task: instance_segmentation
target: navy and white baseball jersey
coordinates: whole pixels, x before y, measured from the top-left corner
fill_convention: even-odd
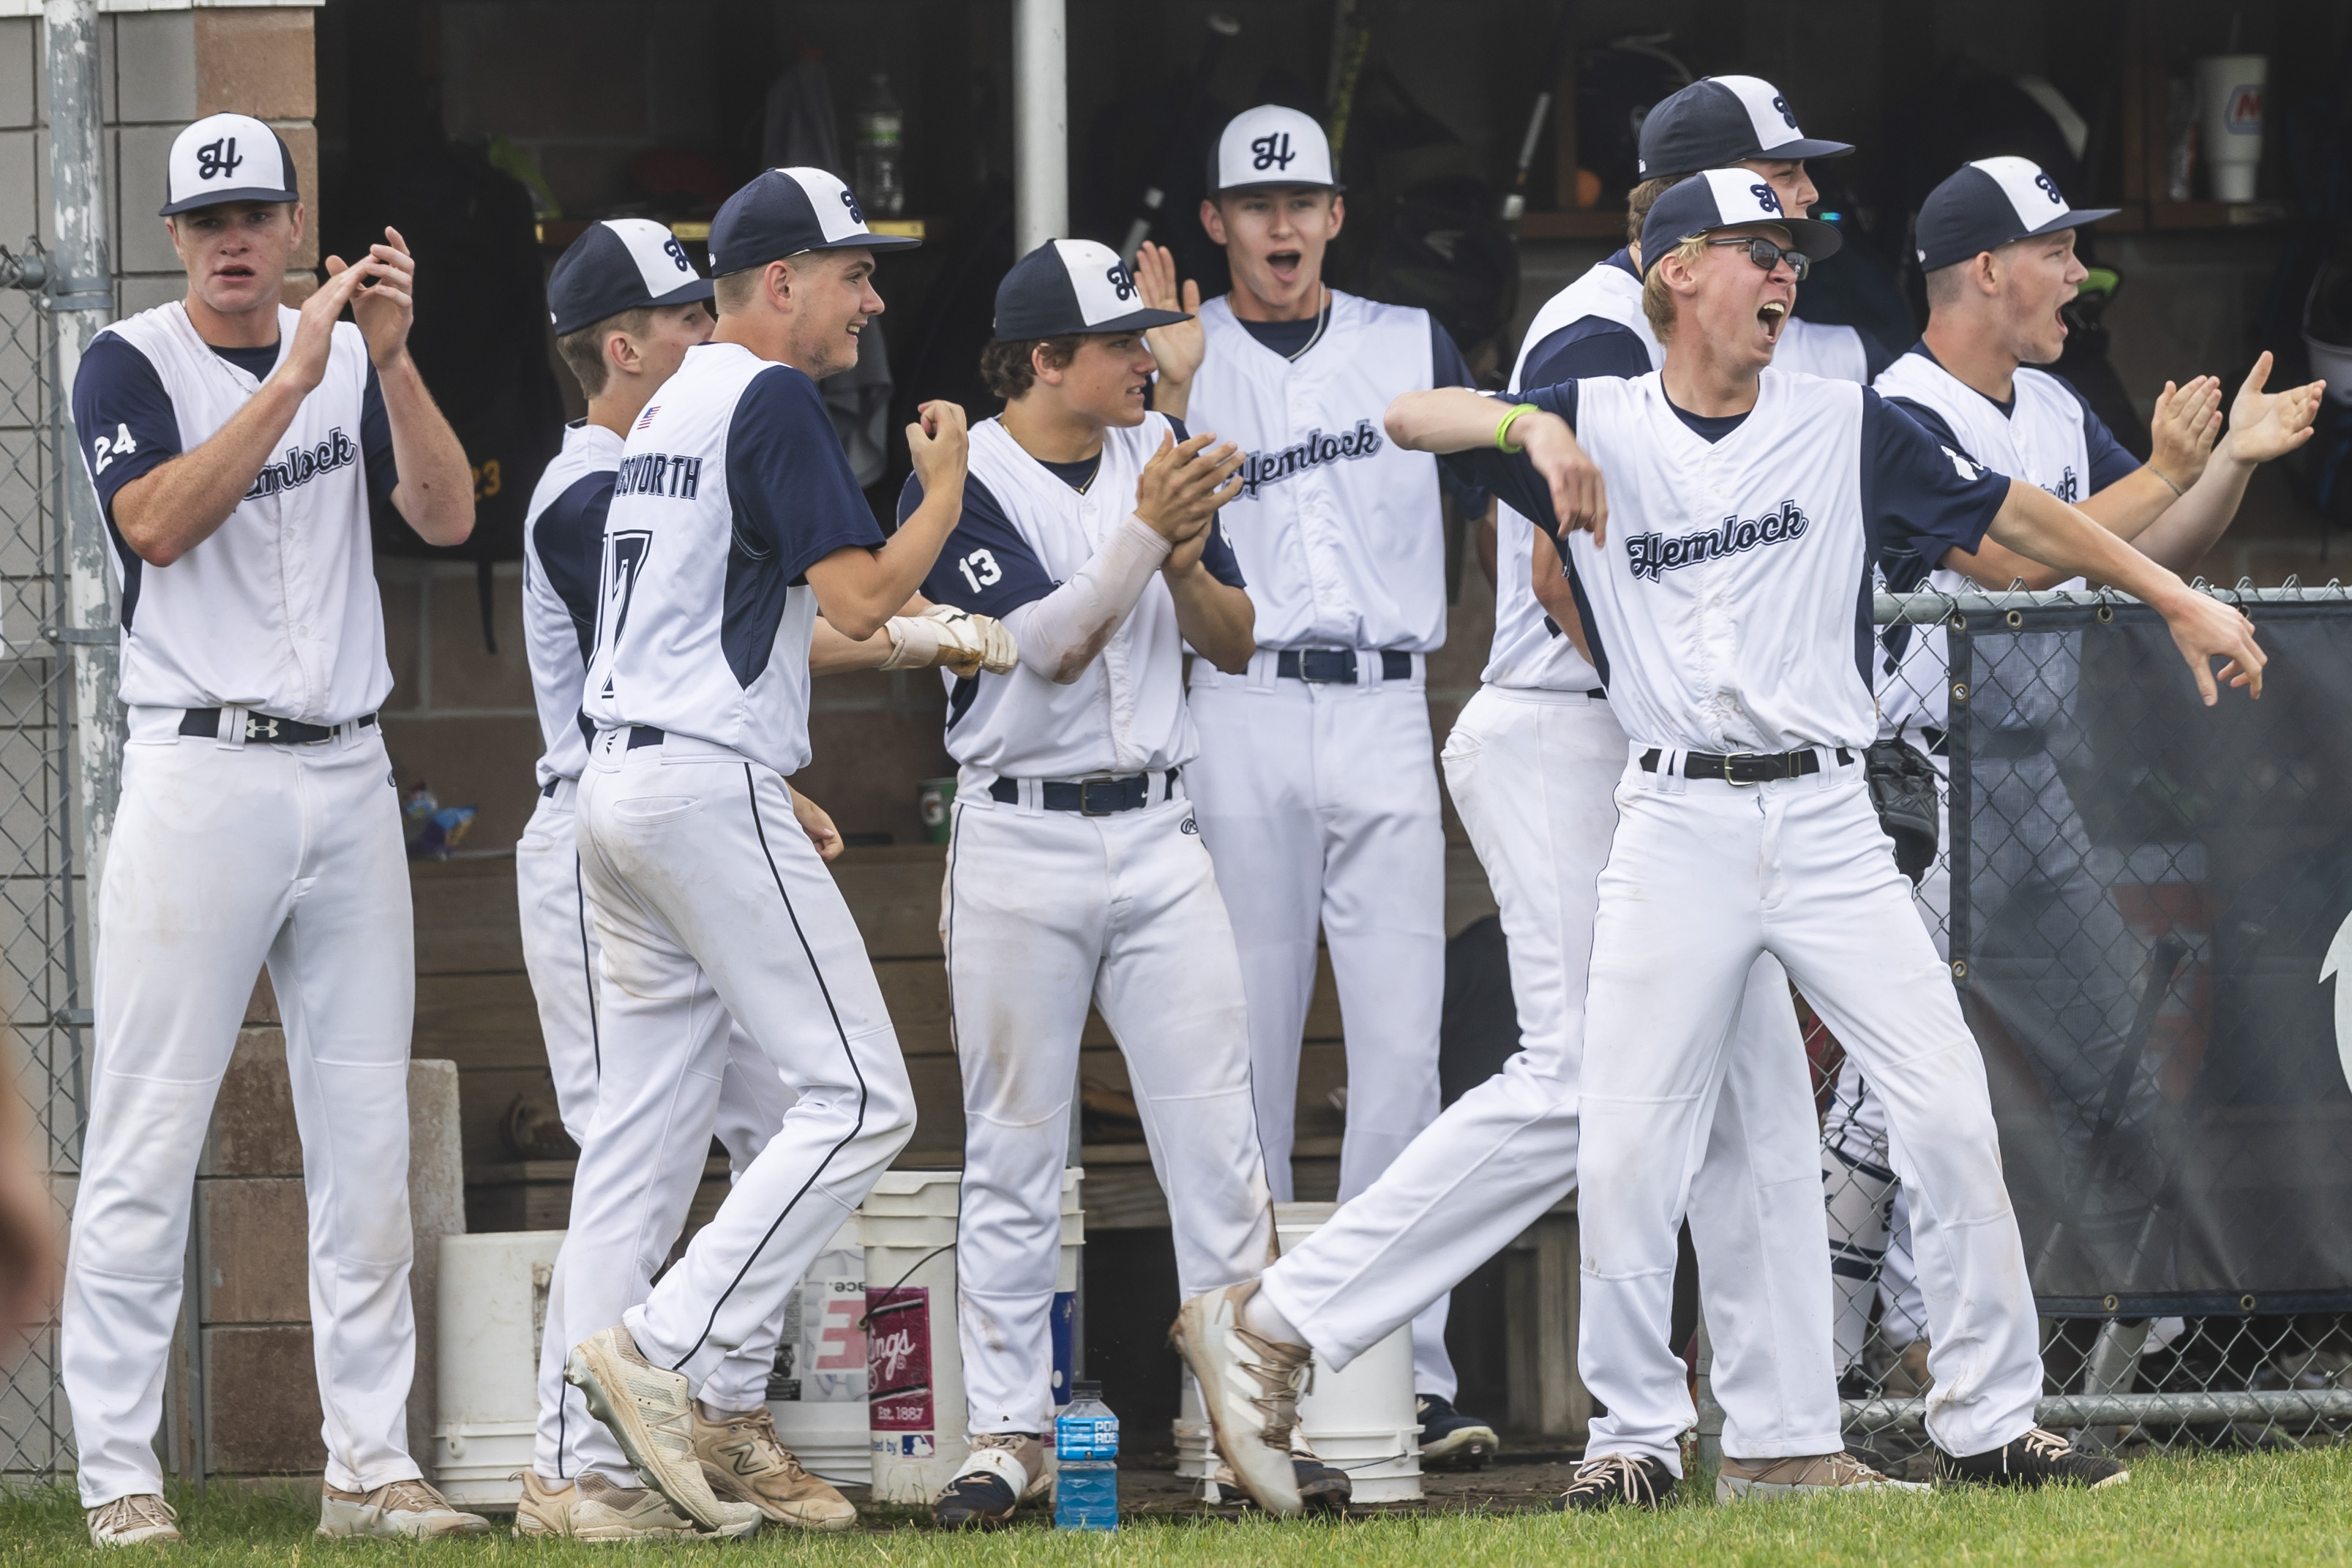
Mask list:
[[[1157,574],[1078,680],[1059,685],[1022,664],[1007,674],[960,677],[943,671],[950,695],[946,746],[959,764],[982,774],[1019,778],[1060,779],[1182,766],[1198,751],[1195,733],[1181,687],[1182,644],[1166,580]],[[1047,595],[1083,566],[1133,509],[1139,474],[1166,434],[1188,439],[1181,422],[1153,413],[1134,429],[1108,429],[1099,458],[1078,464],[1048,464],[1027,454],[994,417],[973,427],[962,513],[922,591],[932,601],[1006,621],[1019,636],[1018,611]],[[1240,588],[1244,581],[1218,523],[1213,522],[1202,562],[1219,581]],[[910,476],[898,506],[902,522],[921,503],[921,486]]]
[[[583,708],[600,729],[645,725],[730,748],[784,775],[808,762],[809,649],[817,608],[805,569],[841,548],[878,548],[884,538],[861,495],[814,382],[798,369],[762,359],[736,343],[697,345],[635,421],[619,463],[600,566],[596,640]]]
[[[1938,447],[1919,426],[1864,387],[1766,370],[1751,412],[1718,419],[1689,414],[1670,403],[1659,375],[1571,382],[1519,394],[1567,420],[1602,472],[1611,499],[1612,524],[1602,547],[1579,530],[1561,547],[1614,714],[1635,744],[1714,753],[1784,750],[1816,745],[1864,747],[1879,735],[1873,689],[1872,567],[1889,546],[1908,545],[1926,557],[1977,547],[2007,494],[2008,481]],[[1528,459],[1486,449],[1447,457],[1549,529],[1556,528],[1549,495]]]
[[[125,485],[214,436],[244,405],[279,362],[299,322],[297,311],[278,308],[279,342],[269,348],[218,350],[205,343],[177,300],[119,321],[96,337],[77,374],[72,402],[83,457],[113,538],[122,601],[121,696],[127,705],[180,708],[235,706],[307,723],[338,725],[376,710],[391,690],[370,527],[373,508],[389,508],[397,479],[381,387],[357,326],[334,328],[324,380],[303,400],[272,458],[220,528],[167,568],[149,566],[129,549],[113,519],[114,497]]]
[[[1382,423],[1388,402],[1402,392],[1470,382],[1466,371],[1439,363],[1447,341],[1425,310],[1373,302],[1330,289],[1328,308],[1317,321],[1245,324],[1221,296],[1201,308],[1207,351],[1190,394],[1188,423],[1237,445],[1244,458],[1242,491],[1220,517],[1256,607],[1260,649],[1332,647],[1427,652],[1443,644],[1445,622],[1444,544],[1436,464],[1388,440]],[[1283,331],[1300,339],[1292,350]]]
[[[523,619],[525,641],[544,748],[536,768],[541,787],[559,779],[577,779],[586,763],[586,725],[582,709],[586,664],[594,647],[597,592],[606,518],[625,444],[621,435],[582,419],[567,426],[562,450],[542,473],[530,499],[524,529]]]
[[[1923,340],[1878,376],[1874,390],[1915,420],[1943,447],[1991,472],[2025,480],[2074,506],[2136,471],[2139,465],[2064,380],[2022,365],[2013,372],[2011,400],[2004,404],[1967,385],[1941,366]],[[1886,627],[1879,666],[1882,719],[1891,728],[1914,720],[1938,728],[1947,726],[1946,638],[1942,627]],[[2051,633],[2051,644],[2031,650],[2043,660],[2041,673],[2000,708],[1979,705],[1979,717],[2010,727],[2044,723],[2055,716],[2073,688],[2071,645]],[[1889,588],[1901,592],[1925,587],[1950,594],[1970,591],[1969,580],[1914,552],[1895,551],[1881,563]],[[2081,589],[2084,579],[2058,584],[2060,590]],[[1990,701],[2000,687],[1979,682]]]

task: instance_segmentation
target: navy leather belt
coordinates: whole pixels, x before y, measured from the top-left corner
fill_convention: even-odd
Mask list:
[[[541,786],[540,792],[542,799],[550,799],[554,798],[562,779],[551,779]]]
[[[1692,752],[1682,754],[1681,776],[1687,779],[1719,779],[1737,785],[1749,785],[1817,774],[1822,766],[1815,749],[1807,748],[1777,754],[1711,754]],[[1662,754],[1656,747],[1643,753],[1639,762],[1643,771],[1655,773],[1659,768]],[[1837,747],[1834,754],[1840,765],[1849,765],[1853,758],[1848,748]]]
[[[1113,779],[1078,781],[1045,781],[1040,785],[1039,802],[1047,810],[1075,811],[1088,816],[1107,815],[1145,807],[1150,803],[1151,785],[1156,774],[1147,772]],[[1017,805],[1020,800],[1020,781],[1001,777],[990,786],[990,796],[1000,803]],[[1181,769],[1171,768],[1164,775],[1171,793]]]
[[[630,727],[626,748],[630,750],[660,746],[666,738],[666,732],[652,726],[636,725]]]
[[[1277,655],[1277,677],[1297,679],[1312,684],[1357,684],[1359,674],[1359,654],[1354,649],[1282,650]],[[1380,654],[1383,681],[1409,680],[1413,671],[1411,653],[1395,650],[1382,650]]]
[[[248,710],[246,715],[244,741],[248,744],[294,744],[311,743],[332,738],[340,727],[314,725],[265,715]],[[184,737],[215,737],[218,734],[221,708],[185,709],[177,733]],[[360,716],[355,722],[360,728],[374,727],[378,716],[372,713]]]

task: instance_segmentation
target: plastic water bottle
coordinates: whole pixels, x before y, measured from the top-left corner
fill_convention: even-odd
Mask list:
[[[855,189],[868,218],[898,218],[905,209],[902,162],[903,116],[886,73],[873,73],[856,113]]]
[[[1117,1531],[1118,1515],[1117,1458],[1118,1440],[1118,1420],[1101,1400],[1099,1382],[1074,1381],[1073,1399],[1058,1415],[1055,1427],[1058,1466],[1054,1520],[1055,1529]]]

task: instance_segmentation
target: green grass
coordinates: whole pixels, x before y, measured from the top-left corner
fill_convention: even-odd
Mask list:
[[[745,1544],[607,1548],[493,1539],[441,1545],[315,1540],[315,1504],[284,1493],[240,1496],[223,1490],[178,1500],[192,1544],[172,1557],[182,1563],[342,1563],[387,1558],[420,1568],[520,1568],[721,1553],[731,1563],[883,1565],[1214,1563],[1284,1565],[1423,1563],[1455,1568],[1520,1563],[1643,1564],[1925,1563],[1948,1568],[1996,1564],[2343,1563],[2352,1559],[2346,1504],[2352,1500],[2352,1448],[2222,1458],[2140,1459],[2128,1484],[2096,1494],[1969,1491],[1718,1508],[1696,1495],[1658,1516],[1437,1513],[1325,1523],[1172,1520],[1133,1525],[1115,1536],[1069,1536],[1030,1526],[982,1537],[945,1538],[913,1526],[820,1538],[767,1535]],[[0,1500],[0,1568],[25,1568],[92,1558],[73,1499],[55,1493]]]

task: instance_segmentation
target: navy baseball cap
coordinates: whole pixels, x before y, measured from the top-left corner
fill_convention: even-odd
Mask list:
[[[174,139],[167,159],[167,200],[158,215],[171,216],[203,207],[239,201],[283,203],[299,201],[294,162],[285,142],[264,122],[242,114],[222,113],[202,118],[184,129]]]
[[[1834,225],[1813,218],[1787,215],[1771,186],[1751,171],[1742,168],[1709,170],[1682,180],[1659,196],[1644,218],[1641,241],[1644,277],[1682,241],[1721,228],[1763,223],[1780,225],[1790,233],[1792,248],[1815,263],[1839,250],[1843,237]]]
[[[551,273],[547,292],[553,330],[560,338],[626,310],[711,300],[714,286],[696,271],[679,241],[663,225],[646,219],[627,218],[595,222],[564,251]]]
[[[921,243],[912,237],[877,235],[869,231],[853,192],[837,175],[813,166],[767,169],[732,194],[715,215],[708,242],[713,276],[724,276],[810,251],[863,247],[874,250],[910,248]]]
[[[1101,334],[1141,330],[1191,319],[1186,313],[1142,307],[1131,272],[1108,246],[1091,240],[1051,240],[1024,257],[1003,279],[995,295],[994,335],[998,341],[1017,341],[1075,334]]]
[[[2021,238],[2035,237],[2090,225],[2120,209],[2071,209],[2052,178],[2031,160],[2015,156],[1999,156],[1970,162],[1937,185],[1923,202],[1916,221],[1915,244],[1922,271],[1935,271]]]
[[[1640,127],[1637,167],[1642,179],[1694,173],[1750,160],[1799,160],[1841,156],[1853,152],[1852,144],[1804,137],[1785,98],[1769,82],[1751,76],[1729,75],[1696,80],[1652,108]]]

